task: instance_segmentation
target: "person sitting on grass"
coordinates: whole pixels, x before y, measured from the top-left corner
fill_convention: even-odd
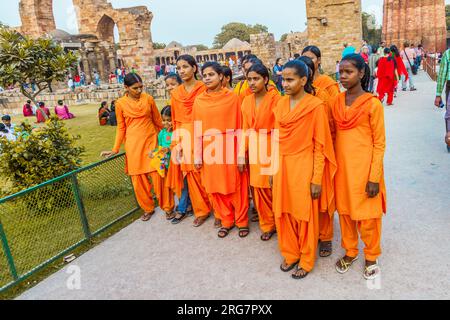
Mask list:
[[[33,108],[31,104],[31,100],[27,100],[26,104],[23,107],[23,116],[26,117],[30,117],[34,115]]]
[[[50,115],[50,110],[46,107],[44,102],[39,102],[38,106],[40,107],[36,110],[37,123],[44,123],[49,119]]]
[[[110,111],[107,106],[107,101],[103,101],[98,111],[98,115],[99,121],[100,126],[104,126],[107,125],[110,115]]]
[[[63,100],[58,100],[58,104],[59,105],[55,106],[55,113],[61,121],[62,120],[69,120],[75,118],[75,117],[71,112],[70,114],[68,106],[64,104]]]

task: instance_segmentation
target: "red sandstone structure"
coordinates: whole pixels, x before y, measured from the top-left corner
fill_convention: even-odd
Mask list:
[[[89,78],[95,68],[105,79],[110,71],[121,65],[130,68],[135,67],[143,75],[150,76],[153,71],[150,66],[154,65],[153,56],[153,44],[150,30],[153,14],[144,6],[116,9],[106,0],[72,0],[76,11],[80,35],[75,36],[82,43],[80,64]],[[24,34],[35,38],[47,35],[55,35],[56,26],[53,11],[53,0],[20,0],[19,7],[22,25],[19,31]],[[114,28],[116,24],[118,28],[120,39],[119,46],[121,50],[116,50],[114,40]]]
[[[415,44],[423,44],[426,50],[430,52],[442,52],[446,50],[446,33],[445,0],[384,0],[383,38],[388,44],[395,44],[401,48],[406,40]]]

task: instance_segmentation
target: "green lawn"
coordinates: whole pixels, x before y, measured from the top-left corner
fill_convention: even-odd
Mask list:
[[[68,181],[67,193],[55,195],[50,185],[40,189],[39,195],[35,192],[0,205],[0,220],[5,231],[15,262],[18,273],[22,275],[30,271],[35,267],[83,239],[84,234],[77,206]],[[78,181],[89,225],[90,231],[94,232],[136,207],[136,203],[130,180],[124,173],[124,158],[119,158],[78,174]],[[79,143],[87,150],[83,156],[83,165],[87,165],[101,160],[99,155],[101,151],[110,150],[114,143],[116,127],[106,126],[99,126],[97,118],[98,105],[70,106],[71,111],[77,118],[64,122],[72,134],[81,136]],[[8,299],[16,296],[65,265],[58,260],[16,287],[0,294],[0,299]],[[85,251],[133,221],[140,214],[136,214],[113,226],[106,232],[95,238],[75,251],[78,255]],[[4,251],[0,248],[0,288],[12,280]],[[44,203],[49,203],[46,196],[55,198],[57,202],[52,208],[40,207],[32,204],[36,203],[36,197]],[[19,124],[25,119],[21,117],[13,117],[13,123]],[[157,102],[159,108],[163,107],[164,102]],[[25,120],[33,123],[34,118]]]
[[[113,146],[115,138],[116,127],[106,126],[99,126],[97,115],[99,105],[88,104],[90,105],[71,106],[70,110],[77,118],[65,121],[66,126],[67,126],[72,134],[81,136],[79,143],[85,147],[86,151],[83,157],[83,165],[87,165],[101,160],[100,153],[103,151],[111,150]],[[34,122],[36,118],[25,118],[22,116],[15,116],[12,120],[14,124],[19,124],[23,121]],[[164,101],[155,101],[160,109],[164,106]],[[41,124],[36,124],[36,126],[41,126]]]

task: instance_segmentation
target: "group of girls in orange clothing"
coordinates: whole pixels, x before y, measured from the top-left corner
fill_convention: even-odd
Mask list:
[[[199,227],[213,214],[220,239],[227,237],[235,226],[241,238],[249,235],[249,190],[258,214],[263,242],[278,234],[279,249],[284,260],[280,267],[283,272],[293,271],[292,278],[303,279],[314,269],[318,251],[321,258],[332,255],[333,215],[338,210],[341,230],[342,247],[346,250],[345,256],[338,260],[335,267],[339,273],[346,273],[358,257],[358,235],[365,244],[365,259],[364,278],[373,279],[381,273],[377,258],[381,255],[381,219],[386,210],[386,191],[384,183],[383,162],[385,147],[385,134],[383,108],[379,100],[367,92],[370,76],[367,65],[359,55],[348,55],[340,63],[341,84],[347,90],[341,93],[338,84],[329,77],[320,74],[321,52],[317,47],[309,46],[303,50],[302,57],[287,63],[282,70],[284,97],[271,84],[268,69],[255,57],[246,60],[246,83],[240,82],[240,93],[230,91],[232,75],[216,62],[206,62],[201,69],[202,83],[196,79],[199,70],[194,58],[188,55],[180,56],[177,61],[177,70],[182,82],[173,88],[171,94],[171,118],[174,130],[171,145],[171,162],[163,181],[148,166],[148,150],[154,148],[158,131],[162,126],[161,117],[157,112],[153,99],[142,92],[142,80],[125,78],[126,96],[118,101],[118,131],[114,150],[103,154],[109,156],[118,152],[121,143],[125,142],[128,172],[132,177],[137,199],[145,213],[142,220],[148,220],[155,211],[150,191],[153,185],[157,198],[164,196],[156,190],[172,190],[180,199],[184,191],[188,193],[195,214],[194,226]],[[180,223],[188,214],[178,211],[173,220]]]

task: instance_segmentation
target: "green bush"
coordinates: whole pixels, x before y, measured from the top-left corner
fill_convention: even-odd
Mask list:
[[[4,138],[0,139],[0,175],[6,186],[8,186],[6,190],[2,190],[1,196],[18,192],[52,179],[74,170],[80,167],[82,162],[81,157],[84,151],[84,147],[77,146],[77,141],[81,138],[78,136],[74,136],[69,133],[63,122],[56,117],[52,117],[47,122],[45,127],[33,129],[28,123],[24,123],[15,130],[18,137],[17,141],[9,141]],[[67,183],[54,184],[51,189],[61,189],[62,192],[67,193]],[[46,196],[46,207],[49,202]],[[48,192],[47,187],[42,190]]]

